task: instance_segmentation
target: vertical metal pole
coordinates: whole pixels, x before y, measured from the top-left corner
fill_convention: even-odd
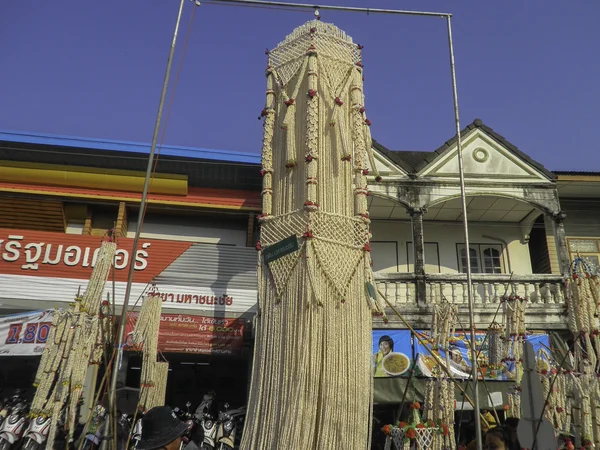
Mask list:
[[[451,16],[446,16],[449,48],[453,95],[455,123],[456,128],[459,172],[461,195],[461,202],[463,218],[464,237],[466,256],[466,267],[468,305],[470,326],[470,344],[472,357],[472,378],[474,409],[474,423],[476,430],[476,441],[478,450],[482,450],[482,438],[480,422],[480,408],[478,388],[478,376],[479,374],[477,356],[475,336],[475,327],[473,307],[473,293],[469,239],[466,198],[464,178],[463,158],[459,114],[456,77],[451,22]]]
[[[117,341],[115,361],[112,369],[111,380],[109,391],[109,397],[113,403],[116,403],[116,389],[118,376],[118,372],[122,357],[121,350],[127,318],[127,312],[132,285],[135,266],[135,257],[139,239],[143,223],[149,185],[153,168],[155,150],[159,134],[162,116],[170,75],[174,52],[183,8],[185,0],[181,0],[179,8],[165,74],[161,95],[147,167],[138,216],[129,268],[128,277],[117,336]]]

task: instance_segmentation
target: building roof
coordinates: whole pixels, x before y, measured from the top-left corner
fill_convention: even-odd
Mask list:
[[[416,151],[399,151],[389,150],[379,143],[374,142],[374,147],[393,161],[410,174],[415,174],[419,172],[457,142],[456,135],[435,150],[430,152]],[[534,160],[501,135],[483,123],[481,119],[476,119],[460,131],[461,137],[465,137],[470,131],[477,128],[481,130],[516,156],[531,165],[551,179],[556,179],[556,174],[548,170],[540,163]]]
[[[34,162],[114,169],[145,171],[150,148],[149,144],[121,141],[6,131],[0,131],[0,159],[16,161]],[[259,169],[261,159],[260,155],[241,152],[174,146],[161,146],[156,170],[160,173],[180,174],[188,176],[189,185],[193,187],[246,190],[260,190],[262,185]],[[373,139],[373,147],[409,174],[416,174],[436,159],[456,142],[456,135],[434,151],[392,151]],[[472,129],[479,129],[519,158],[531,165],[551,179],[557,179],[556,174],[594,174],[583,172],[550,172],[543,165],[529,157],[501,135],[483,123],[481,119],[476,119],[461,131],[461,137],[466,136]]]
[[[0,130],[0,141],[63,147],[134,153],[150,154],[151,145],[147,143],[87,138],[25,132],[13,132]],[[183,157],[197,159],[256,164],[260,163],[260,155],[255,155],[250,153],[180,146],[162,145],[160,149],[160,154],[166,156]]]
[[[44,135],[29,133],[0,132],[0,160],[42,163],[96,168],[129,170],[146,172],[150,145],[138,143]],[[155,171],[161,173],[187,175],[189,187],[242,190],[261,190],[262,180],[259,173],[260,156],[247,153],[171,146],[162,146]]]

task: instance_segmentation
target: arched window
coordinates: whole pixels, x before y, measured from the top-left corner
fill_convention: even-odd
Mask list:
[[[470,251],[471,273],[481,273],[496,274],[503,273],[503,263],[502,246],[494,244],[470,244]],[[466,250],[464,244],[458,244],[459,268],[460,272],[465,273],[467,265],[466,256]]]
[[[476,248],[470,247],[470,252],[471,273],[480,273],[479,253]],[[463,246],[460,251],[461,261],[461,271],[466,272],[467,263],[466,250]]]
[[[502,268],[501,253],[499,249],[492,247],[483,248],[482,255],[483,253],[483,273],[502,273]]]

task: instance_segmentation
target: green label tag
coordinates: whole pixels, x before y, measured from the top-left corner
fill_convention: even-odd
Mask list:
[[[366,282],[366,289],[369,296],[374,300],[376,300],[376,290],[372,283],[368,282]]]
[[[268,264],[280,258],[296,251],[299,249],[298,241],[297,237],[293,235],[268,247],[263,250],[264,262]]]

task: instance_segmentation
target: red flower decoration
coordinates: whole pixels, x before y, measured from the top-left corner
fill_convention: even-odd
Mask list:
[[[314,98],[317,94],[317,91],[313,89],[312,89],[308,91],[308,95],[310,98]]]
[[[381,176],[377,176],[375,179],[376,182],[380,182],[382,181],[382,177]]]
[[[305,161],[308,162],[312,162],[314,158],[313,157],[313,156],[309,154],[309,155],[306,156]]]
[[[508,411],[509,410],[509,406],[505,404],[503,408],[504,408],[504,411]]]
[[[294,161],[288,161],[285,166],[285,167],[289,169],[289,168],[293,168],[296,167],[296,162]]]
[[[341,302],[343,305],[346,301],[346,299],[344,298],[343,299],[342,297]]]
[[[363,250],[363,251],[367,252],[371,252],[371,248],[369,243],[368,243],[364,245]]]
[[[355,63],[356,65],[357,66],[363,68],[364,66],[361,61],[359,61]]]
[[[365,119],[365,123],[367,126],[371,126],[372,122],[368,119]]]
[[[382,429],[382,430],[385,435],[389,435],[391,431],[391,426],[389,425],[385,425]]]
[[[405,422],[401,421],[400,423],[399,421],[398,428],[403,428],[409,425]]]
[[[102,305],[104,306],[108,306],[109,304],[110,303],[106,300],[104,300],[103,302],[102,300]]]
[[[369,170],[367,169],[363,169],[362,172],[363,175],[367,175],[369,174]]]
[[[343,156],[341,159],[342,161],[346,161],[347,162],[351,161],[352,157],[349,153],[348,155]]]
[[[388,324],[389,322],[390,321],[386,318],[384,318],[383,321],[384,324]]]
[[[542,376],[543,375],[547,375],[548,374],[548,370],[544,369],[541,371]]]
[[[290,106],[294,104],[295,100],[292,98],[291,98],[286,101],[283,103],[287,106]]]
[[[261,171],[260,169],[260,174],[263,178],[264,176],[266,173],[266,172],[263,168]]]
[[[304,239],[305,238],[308,239],[312,239],[314,237],[311,231],[309,230],[307,231],[303,234]]]
[[[344,104],[344,102],[338,97],[336,97],[335,100],[334,100],[336,104],[340,106]]]
[[[315,33],[316,32],[316,28],[314,27],[313,26],[310,30],[311,33]]]
[[[558,413],[562,413],[564,411],[562,407],[557,407],[556,410]]]
[[[416,425],[416,428],[421,429],[423,429],[427,427],[422,423],[420,423]]]
[[[261,117],[262,117],[266,116],[268,112],[267,109],[263,109],[261,112]]]
[[[359,44],[358,43],[357,48],[360,50],[364,48],[364,46],[360,44]]]
[[[360,108],[359,111],[360,113],[364,113],[366,110],[364,106]]]
[[[414,439],[416,435],[416,433],[414,429],[413,428],[409,428],[406,432],[406,437],[410,439]]]
[[[256,251],[258,251],[262,250],[261,242],[259,241],[258,241],[255,246]]]
[[[413,402],[412,404],[411,402],[410,409],[415,409],[420,410],[421,406],[419,402]]]
[[[573,274],[573,279],[575,279],[573,280],[578,279],[578,275],[577,274]]]

